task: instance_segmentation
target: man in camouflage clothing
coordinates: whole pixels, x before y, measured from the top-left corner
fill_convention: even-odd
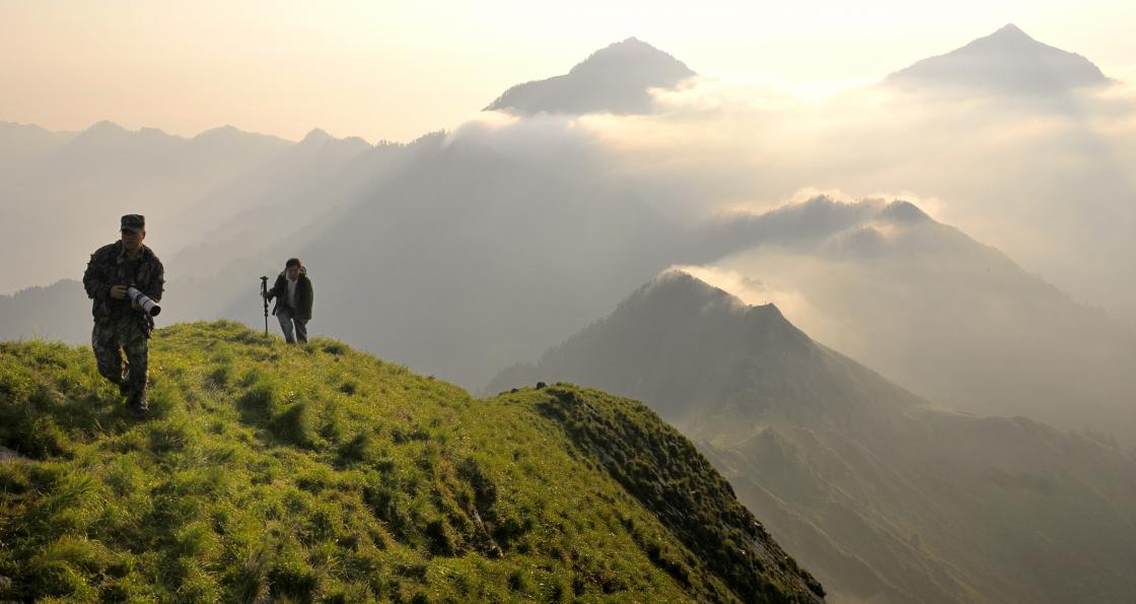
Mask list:
[[[160,261],[150,248],[142,244],[145,234],[144,216],[131,214],[121,217],[121,240],[98,249],[91,255],[83,280],[86,292],[93,301],[94,326],[92,336],[92,344],[99,373],[120,387],[120,391],[127,399],[127,406],[136,417],[145,417],[147,410],[148,341],[153,327],[153,319],[128,299],[127,290],[132,286],[156,302],[160,301],[164,286],[164,270]],[[122,350],[127,362],[123,365]]]

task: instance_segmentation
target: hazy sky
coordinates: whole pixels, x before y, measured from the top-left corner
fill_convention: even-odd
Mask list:
[[[454,127],[513,84],[563,73],[595,49],[634,35],[674,55],[703,75],[732,82],[772,84],[807,96],[872,81],[923,57],[944,52],[1013,22],[1041,41],[1087,56],[1113,78],[1136,80],[1136,2],[1125,0],[1086,2],[957,0],[948,4],[888,0],[864,3],[828,2],[618,2],[585,0],[553,4],[527,1],[435,2],[336,2],[197,0],[192,2],[0,0],[0,120],[38,124],[54,130],[77,130],[105,118],[132,128],[150,126],[186,136],[224,124],[296,139],[315,126],[339,136],[357,135],[369,140],[408,140],[430,130]]]

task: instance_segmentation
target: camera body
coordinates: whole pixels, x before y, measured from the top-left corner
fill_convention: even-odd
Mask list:
[[[127,290],[127,297],[135,307],[142,309],[147,315],[153,317],[158,316],[161,311],[161,307],[146,295],[131,285]]]

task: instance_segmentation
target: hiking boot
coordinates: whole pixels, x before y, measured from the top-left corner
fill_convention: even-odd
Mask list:
[[[127,409],[135,419],[144,419],[148,416],[149,410],[148,400],[144,392],[135,392],[130,395],[127,402]]]

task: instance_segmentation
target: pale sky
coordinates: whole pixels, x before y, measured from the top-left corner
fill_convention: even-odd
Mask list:
[[[186,136],[224,124],[296,140],[316,126],[336,135],[402,141],[461,123],[512,84],[562,74],[593,51],[633,35],[675,56],[702,75],[730,82],[771,85],[806,94],[869,83],[926,56],[943,53],[1012,22],[1040,41],[1087,56],[1109,76],[1132,82],[1136,75],[1136,5],[1133,0],[1085,2],[956,0],[950,3],[889,0],[857,4],[838,1],[759,2],[581,1],[554,4],[519,0],[469,2],[301,1],[266,0],[126,1],[0,0],[0,120],[75,131],[106,118],[130,128],[147,126]]]

